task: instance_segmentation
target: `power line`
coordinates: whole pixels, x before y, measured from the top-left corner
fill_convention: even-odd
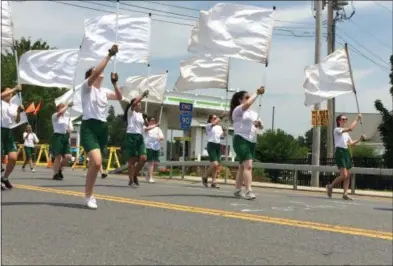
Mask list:
[[[391,13],[393,13],[393,11],[391,10],[387,7],[383,5],[377,1],[373,1],[373,3],[383,8]]]
[[[354,46],[348,43],[347,44],[351,49],[354,53],[366,59],[380,68],[387,73],[389,73],[389,69],[382,65],[381,65],[372,59],[365,55],[354,47]],[[343,46],[345,45],[345,44],[341,42],[336,40],[336,42]]]
[[[366,29],[353,21],[353,18],[352,20],[351,18],[350,23],[352,23],[363,30],[363,31],[367,33],[371,36],[378,42],[382,45],[386,47],[391,51],[392,49],[392,47],[384,43],[377,37]]]
[[[359,45],[361,47],[366,51],[372,55],[376,58],[377,58],[388,65],[385,60],[368,49],[363,45],[359,42],[344,31],[340,28],[336,26],[336,29],[338,29],[349,38]],[[336,32],[336,36],[338,37],[345,42],[347,42],[347,40],[338,34]]]
[[[177,8],[187,10],[195,11],[199,12],[200,10],[198,9],[186,7],[176,5],[166,4],[160,2],[152,1],[143,1],[141,2],[152,3],[164,6]]]

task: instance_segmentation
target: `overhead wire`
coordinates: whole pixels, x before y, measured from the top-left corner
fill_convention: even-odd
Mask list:
[[[391,13],[393,13],[393,11],[391,10],[387,7],[383,5],[377,1],[373,1],[373,3],[377,5],[390,12]]]

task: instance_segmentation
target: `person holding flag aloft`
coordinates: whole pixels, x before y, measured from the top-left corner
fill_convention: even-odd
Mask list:
[[[102,155],[108,143],[108,131],[107,118],[108,99],[113,100],[122,100],[122,94],[118,83],[118,73],[111,73],[111,81],[116,92],[114,92],[102,87],[102,83],[104,78],[103,71],[113,56],[118,53],[118,45],[113,45],[109,50],[107,56],[95,67],[88,69],[85,74],[85,80],[82,85],[81,90],[82,107],[83,113],[82,122],[80,130],[81,140],[81,146],[83,146],[89,158],[89,163],[85,188],[85,206],[90,209],[97,209],[97,204],[93,194],[93,189],[96,181],[97,175],[101,168],[102,164]]]
[[[52,153],[55,158],[53,168],[54,175],[53,178],[55,180],[63,180],[64,177],[62,172],[62,168],[67,165],[71,157],[71,152],[69,140],[70,122],[70,118],[64,115],[69,108],[73,106],[72,101],[67,105],[60,103],[56,108],[56,112],[52,116],[52,123],[54,132],[51,139],[51,149]]]
[[[1,148],[2,156],[8,156],[8,163],[4,172],[4,174],[1,178],[1,190],[12,189],[13,187],[9,180],[9,177],[13,170],[15,166],[17,158],[17,147],[15,143],[14,138],[12,134],[12,126],[20,122],[20,114],[24,111],[24,107],[22,105],[18,106],[16,104],[12,104],[11,100],[14,94],[22,90],[20,85],[18,85],[14,88],[3,88],[1,92]]]
[[[239,160],[239,168],[236,177],[236,186],[235,197],[242,197],[250,200],[256,197],[251,188],[252,178],[252,167],[255,156],[255,150],[257,138],[257,128],[263,128],[262,122],[258,118],[258,114],[254,111],[250,110],[252,104],[254,103],[258,96],[264,94],[265,90],[264,87],[260,87],[255,93],[250,96],[248,92],[244,91],[236,92],[232,97],[230,105],[230,116],[233,123],[234,131],[233,144],[234,150]],[[241,191],[243,181],[246,188],[246,192],[244,195]]]
[[[352,167],[352,160],[349,148],[356,145],[362,141],[366,141],[366,136],[362,134],[359,139],[353,141],[350,136],[349,132],[353,131],[357,124],[361,119],[361,114],[359,114],[349,127],[345,127],[348,119],[344,115],[340,114],[340,115],[336,117],[336,124],[337,126],[334,130],[335,154],[335,161],[340,171],[340,176],[334,179],[334,180],[331,184],[327,185],[327,194],[329,198],[332,197],[333,188],[338,182],[343,182],[344,193],[342,198],[345,200],[353,200],[348,196],[348,192],[350,181],[350,170]]]
[[[147,116],[141,112],[141,101],[149,95],[147,89],[141,96],[132,99],[125,109],[123,118],[127,123],[127,129],[125,138],[123,144],[123,153],[128,162],[129,186],[132,187],[138,187],[139,185],[138,176],[145,163],[147,159],[146,153],[147,153],[143,135],[144,135],[144,127],[146,123]],[[148,130],[152,129],[158,126],[158,124],[154,124],[156,125],[146,127]]]
[[[32,129],[31,125],[26,125],[26,130],[23,134],[23,145],[26,157],[24,162],[22,166],[22,171],[25,171],[25,167],[27,163],[29,163],[31,171],[31,173],[34,173],[35,171],[34,167],[33,156],[35,152],[35,145],[38,144],[39,140],[35,133],[31,131],[33,130]]]

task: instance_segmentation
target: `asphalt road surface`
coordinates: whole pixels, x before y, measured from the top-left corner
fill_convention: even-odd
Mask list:
[[[33,174],[21,172],[19,166],[10,178],[15,186],[14,190],[2,192],[2,265],[11,265],[181,265],[328,265],[392,265],[392,199],[357,197],[351,202],[341,200],[340,195],[334,194],[332,199],[328,199],[325,194],[271,189],[254,189],[258,199],[251,201],[233,198],[233,186],[222,186],[219,190],[203,188],[200,183],[161,180],[154,184],[141,183],[140,188],[129,188],[125,176],[112,175],[105,179],[98,178],[96,187],[97,211],[83,208],[84,172],[66,170],[64,181],[52,181],[50,169],[40,168]]]

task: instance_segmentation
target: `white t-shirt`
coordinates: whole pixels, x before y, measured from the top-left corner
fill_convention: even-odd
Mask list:
[[[22,144],[26,147],[30,147],[34,148],[35,147],[35,143],[39,143],[37,142],[39,141],[35,133],[31,132],[30,133],[24,132],[23,134],[24,144]]]
[[[206,131],[208,138],[208,142],[211,142],[219,144],[221,143],[220,139],[223,133],[223,130],[221,125],[218,125],[212,126],[211,122],[206,125]]]
[[[156,150],[160,150],[160,141],[158,141],[158,138],[164,138],[162,130],[158,127],[156,127],[152,129],[144,133],[144,139],[146,147],[146,148]]]
[[[58,118],[57,113],[54,113],[52,116],[52,122],[54,133],[62,134],[66,134],[67,133],[69,118],[62,115],[59,117]]]
[[[9,103],[2,100],[1,103],[1,127],[4,128],[8,128],[10,129],[13,124],[16,123],[15,120],[16,119],[18,106],[15,104]]]
[[[101,88],[89,87],[88,82],[88,78],[82,83],[81,90],[81,96],[83,115],[82,120],[94,119],[106,122],[108,104],[107,93],[111,92],[110,90],[102,87]]]
[[[132,111],[131,107],[130,107],[127,114],[127,120],[128,124],[127,127],[127,133],[139,134],[143,135],[144,133],[144,121],[143,116],[141,112]]]
[[[347,149],[348,147],[348,142],[352,140],[350,136],[347,132],[342,133],[343,129],[344,128],[336,127],[334,130],[334,135],[335,147],[338,147]]]
[[[234,135],[238,135],[251,142],[256,143],[257,137],[257,129],[254,124],[254,123],[258,118],[258,114],[255,112],[249,109],[243,112],[242,105],[239,105],[233,110],[232,117],[234,129]]]

